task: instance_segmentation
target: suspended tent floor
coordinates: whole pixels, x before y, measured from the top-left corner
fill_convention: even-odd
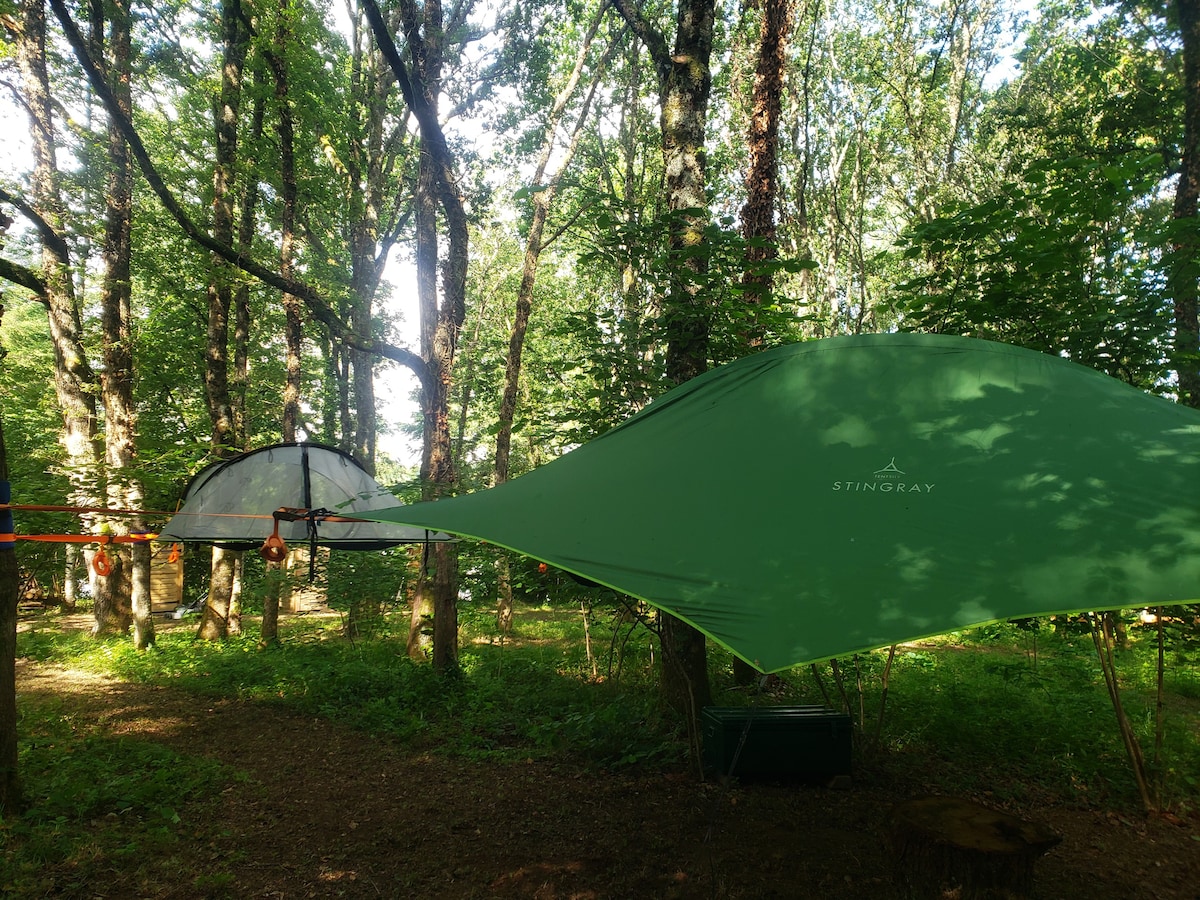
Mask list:
[[[369,520],[366,516],[392,511],[404,505],[388,489],[378,483],[352,456],[338,449],[314,443],[289,442],[264,447],[211,464],[195,475],[185,490],[182,506],[159,533],[159,540],[208,543],[232,549],[276,548],[280,545],[311,545],[348,550],[376,550],[403,544],[449,539],[447,535],[415,527]]]
[[[289,546],[309,548],[310,554],[318,547],[346,550],[376,550],[404,544],[450,539],[448,535],[420,528],[360,519],[359,515],[395,509],[403,504],[347,453],[321,444],[290,442],[263,447],[205,467],[190,480],[180,508],[175,514],[137,510],[11,504],[9,495],[0,496],[0,541],[39,540],[99,545],[92,564],[101,577],[110,573],[110,564],[104,548],[111,544],[155,541],[171,544],[168,563],[176,567],[180,560],[179,543],[207,543],[231,549],[259,549],[267,559],[283,560]],[[171,516],[158,534],[102,535],[14,535],[13,510],[89,513],[107,515]]]

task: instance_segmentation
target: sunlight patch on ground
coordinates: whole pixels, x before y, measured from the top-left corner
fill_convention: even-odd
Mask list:
[[[77,693],[96,689],[114,684],[116,680],[108,676],[84,670],[63,667],[48,663],[33,664],[28,659],[18,658],[16,662],[17,678],[36,688],[40,684],[46,684],[56,691]]]
[[[318,879],[323,882],[338,882],[344,880],[353,882],[357,880],[357,872],[353,870],[323,870],[318,875]]]

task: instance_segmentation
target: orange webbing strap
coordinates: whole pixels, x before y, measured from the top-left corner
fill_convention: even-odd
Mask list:
[[[48,535],[44,534],[34,535],[17,534],[10,536],[16,540],[85,544],[94,543],[142,543],[155,540],[158,535],[151,533],[138,534],[102,536],[86,535]],[[0,535],[0,541],[4,536]]]
[[[0,508],[12,510],[40,512],[56,512],[81,513],[137,515],[168,516],[172,513],[162,511],[99,507],[91,507],[56,505],[12,504],[7,503],[0,503]]]
[[[138,534],[93,536],[85,535],[10,535],[13,540],[26,540],[46,542],[90,544],[97,543],[101,545],[92,560],[92,568],[98,576],[105,577],[111,573],[111,563],[104,548],[107,543],[146,543],[156,538],[157,534],[145,533]],[[0,535],[0,542],[4,539],[5,535]]]

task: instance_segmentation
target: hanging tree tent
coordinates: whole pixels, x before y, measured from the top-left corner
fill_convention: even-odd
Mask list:
[[[369,517],[488,540],[638,598],[682,618],[764,672],[1008,618],[1133,606],[1188,603],[1200,598],[1200,414],[1058,357],[992,342],[937,335],[889,334],[834,338],[782,347],[710,371],[668,393],[620,426],[545,466],[497,487],[465,496],[369,513]]]
[[[209,465],[194,476],[185,492],[183,505],[160,532],[159,540],[210,543],[234,549],[261,547],[274,538],[286,545],[315,545],[347,550],[373,550],[402,544],[448,539],[446,534],[435,534],[423,528],[359,519],[362,515],[401,508],[400,501],[365,471],[350,455],[331,447],[309,443],[285,443],[264,447]]]

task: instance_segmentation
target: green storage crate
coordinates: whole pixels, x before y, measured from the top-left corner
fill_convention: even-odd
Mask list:
[[[703,758],[707,771],[716,776],[734,776],[744,779],[790,779],[812,781],[826,781],[851,774],[852,727],[849,715],[821,706],[774,706],[770,707],[704,707],[701,716]]]

